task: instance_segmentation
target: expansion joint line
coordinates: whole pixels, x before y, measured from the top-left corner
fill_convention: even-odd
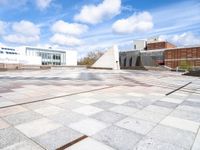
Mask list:
[[[170,92],[164,95],[166,95],[167,96],[185,87],[192,83],[193,82],[190,82],[186,84]]]
[[[50,100],[58,98],[63,98],[64,97],[76,95],[81,94],[92,92],[98,91],[106,89],[114,88],[115,87],[119,86],[121,85],[117,85],[113,86],[109,86],[97,89],[90,90],[86,91],[78,92],[64,95],[52,97],[38,100],[27,102],[20,103],[6,106],[0,107],[0,109],[12,107],[17,106],[28,104],[35,103],[43,101]]]

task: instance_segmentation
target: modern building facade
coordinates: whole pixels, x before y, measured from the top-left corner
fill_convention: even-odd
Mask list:
[[[48,49],[41,48],[27,47],[25,52],[27,56],[37,56],[41,57],[41,61],[42,65],[63,65],[76,66],[77,64],[77,53],[76,51],[60,50],[50,48]]]
[[[60,50],[50,48],[48,49],[41,48],[27,47],[25,49],[23,48],[19,48],[18,50],[14,48],[0,47],[0,63],[3,64],[13,64],[32,65],[57,65],[72,66],[76,66],[77,64],[77,53],[76,51]]]
[[[0,50],[0,64],[18,64],[33,65],[41,65],[41,57],[35,56],[28,56],[20,54],[17,50],[13,48],[1,47]]]
[[[160,66],[160,65],[168,67],[173,69],[179,67],[180,67],[184,64],[185,64],[193,68],[200,67],[200,46],[177,47],[174,45],[166,41],[162,41],[155,39],[156,40],[145,41],[143,42],[147,44],[146,45],[141,47],[141,41],[137,47],[138,39],[135,43],[134,41],[134,46],[133,51],[120,52],[120,67],[123,68],[127,69],[128,68],[132,68],[140,66]],[[138,47],[140,47],[140,49],[134,49]]]

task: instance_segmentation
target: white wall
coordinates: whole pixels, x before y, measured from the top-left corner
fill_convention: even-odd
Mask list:
[[[120,69],[119,62],[119,53],[118,48],[116,45],[114,46],[104,53],[92,66],[92,67],[99,68],[107,68],[116,69]]]
[[[69,66],[76,66],[77,64],[77,51],[66,51],[66,65]]]
[[[18,55],[1,54],[0,54],[0,63],[11,64],[18,64],[33,65],[41,65],[41,57],[36,56],[32,56]]]
[[[146,41],[144,40],[135,40],[134,39],[133,44],[136,45],[136,48],[134,47],[135,50],[144,50],[144,49],[146,46]]]

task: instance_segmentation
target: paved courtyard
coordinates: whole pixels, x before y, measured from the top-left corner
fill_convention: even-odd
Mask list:
[[[7,150],[56,150],[54,149],[62,150],[66,149],[73,150],[200,150],[200,79],[195,77],[181,76],[181,73],[169,72],[141,71],[123,71],[77,69],[70,69],[64,69],[17,71],[0,72],[0,149]]]

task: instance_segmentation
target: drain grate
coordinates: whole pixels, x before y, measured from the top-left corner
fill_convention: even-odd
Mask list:
[[[56,149],[57,150],[63,150],[81,141],[82,140],[83,140],[89,136],[84,135],[74,140],[69,143],[66,144],[61,147]]]

